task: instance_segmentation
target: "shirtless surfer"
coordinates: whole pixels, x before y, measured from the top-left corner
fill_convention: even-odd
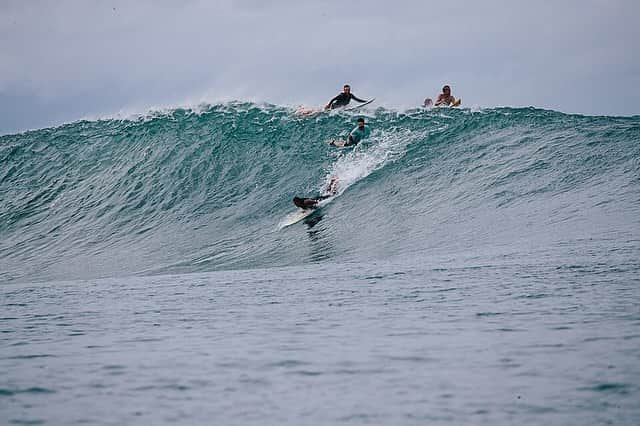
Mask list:
[[[343,92],[334,97],[324,108],[326,110],[339,108],[348,105],[351,99],[361,103],[368,102],[358,98],[350,92],[351,89],[349,85],[345,84],[343,88]]]
[[[442,89],[442,93],[438,97],[434,105],[432,98],[426,98],[423,105],[425,107],[429,107],[433,105],[436,106],[456,106],[460,105],[461,101],[460,99],[456,100],[451,94],[451,89],[449,85],[445,85]]]

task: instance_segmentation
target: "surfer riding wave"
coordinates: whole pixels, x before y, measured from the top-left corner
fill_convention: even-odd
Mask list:
[[[338,178],[332,177],[329,183],[322,194],[317,197],[302,198],[297,196],[293,198],[293,203],[298,207],[304,210],[316,208],[319,202],[328,198],[335,196],[337,192]]]

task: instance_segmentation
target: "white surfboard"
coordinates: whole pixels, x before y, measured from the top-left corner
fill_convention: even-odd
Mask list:
[[[314,213],[315,209],[308,209],[304,210],[299,208],[298,210],[289,214],[284,218],[281,221],[278,226],[279,230],[292,225],[301,221],[307,217]]]
[[[358,109],[367,105],[375,101],[376,98],[373,98],[363,103],[361,103],[352,107],[345,107],[344,110],[347,111],[352,111]]]
[[[336,139],[332,139],[328,141],[328,144],[340,148],[345,147],[346,141],[344,140]]]
[[[332,196],[324,199],[317,203],[315,208],[305,209],[298,208],[296,211],[289,214],[284,218],[280,222],[278,226],[279,230],[297,223],[310,216],[324,206],[333,200],[336,196]]]

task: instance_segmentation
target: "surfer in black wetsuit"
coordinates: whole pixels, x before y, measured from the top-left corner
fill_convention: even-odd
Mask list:
[[[349,104],[350,100],[352,99],[358,102],[363,103],[367,101],[358,98],[350,92],[350,85],[344,85],[343,92],[339,94],[335,97],[325,106],[325,110],[338,108],[343,107]]]
[[[323,200],[331,197],[337,194],[337,186],[338,180],[336,177],[332,177],[329,183],[325,189],[324,194],[317,197],[309,198],[294,197],[293,202],[296,206],[304,210],[308,209],[312,209],[316,208],[318,203]]]

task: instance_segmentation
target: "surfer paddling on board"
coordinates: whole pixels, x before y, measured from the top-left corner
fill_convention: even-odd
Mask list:
[[[345,84],[343,88],[343,92],[334,97],[324,108],[326,110],[339,108],[348,105],[351,99],[352,99],[358,102],[363,103],[367,102],[367,101],[360,99],[351,93],[351,89],[349,85]]]
[[[449,85],[445,85],[442,89],[442,93],[438,97],[435,103],[429,98],[425,99],[423,106],[425,107],[429,107],[433,105],[436,106],[451,106],[453,107],[461,105],[461,99],[456,100],[451,94],[451,89]]]
[[[357,144],[365,138],[369,137],[370,133],[370,129],[367,125],[366,127],[364,118],[358,118],[357,122],[357,126],[352,130],[348,137],[346,141],[336,140],[335,139],[330,141],[329,144],[339,147],[343,147],[352,146]]]
[[[337,194],[337,188],[338,180],[336,177],[332,177],[329,183],[325,189],[323,194],[317,197],[303,198],[297,197],[297,196],[293,198],[293,203],[298,207],[304,210],[316,208],[318,203],[323,200],[329,198]]]

